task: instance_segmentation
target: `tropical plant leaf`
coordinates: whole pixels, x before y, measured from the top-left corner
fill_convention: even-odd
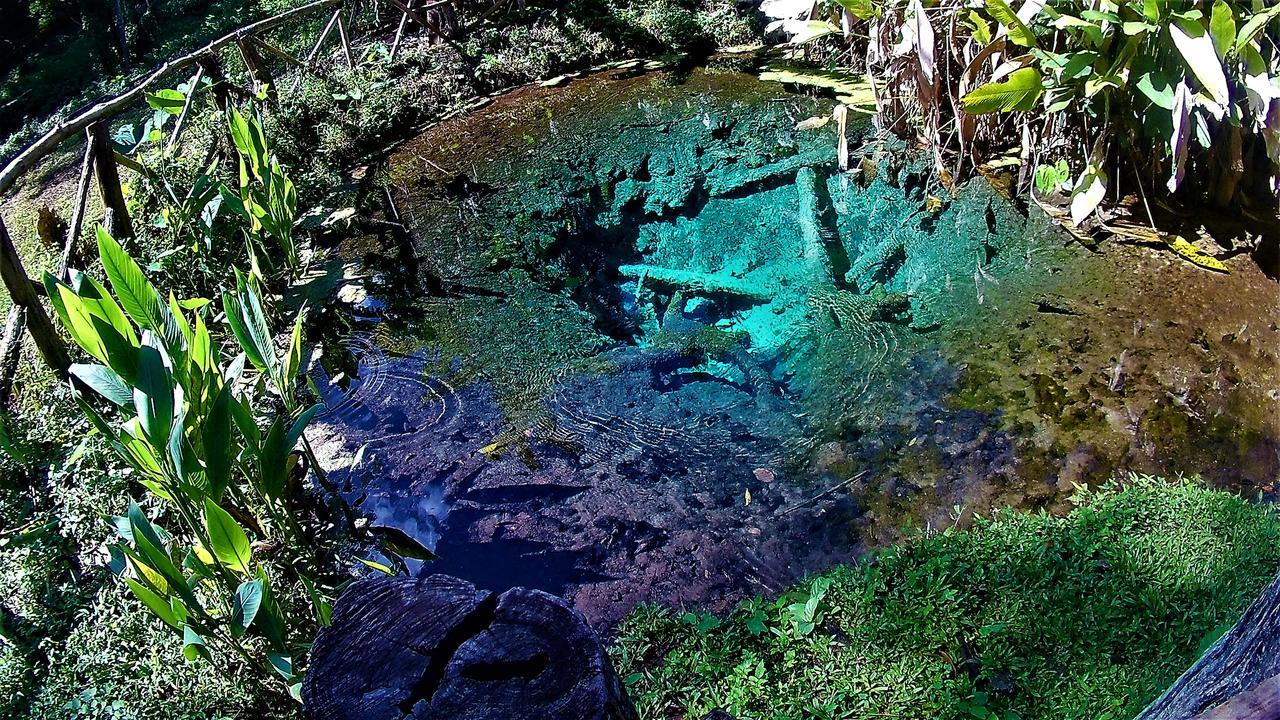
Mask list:
[[[1222,65],[1214,48],[1213,40],[1198,23],[1182,21],[1169,24],[1169,32],[1175,46],[1204,91],[1220,106],[1228,105],[1230,98],[1227,81]]]
[[[234,425],[231,406],[235,401],[229,385],[224,385],[217,393],[206,414],[201,432],[201,438],[209,496],[216,501],[220,501],[223,493],[229,485],[235,457],[239,450],[239,444],[233,436]]]
[[[986,0],[986,10],[995,20],[1005,27],[1010,41],[1024,47],[1033,47],[1037,44],[1035,35],[1004,0]]]
[[[1034,109],[1044,92],[1044,85],[1038,69],[1026,67],[1016,70],[1003,82],[988,83],[972,90],[961,98],[964,110],[972,114],[983,114],[1001,112],[1026,111]]]
[[[180,628],[181,624],[172,609],[171,605],[153,591],[131,578],[125,578],[126,584],[134,595],[138,599],[159,618],[171,627]]]
[[[147,279],[138,265],[115,239],[99,226],[97,233],[98,246],[104,269],[125,312],[141,327],[163,335],[165,325],[163,303],[159,294]]]
[[[260,580],[251,580],[243,583],[238,587],[232,602],[232,610],[229,620],[232,635],[238,638],[244,635],[253,622],[258,613],[263,597],[263,586]]]
[[[210,550],[221,564],[243,574],[248,574],[252,555],[250,543],[244,531],[231,515],[207,497],[204,504],[204,518],[210,544]]]
[[[1236,22],[1233,9],[1225,0],[1216,0],[1212,7],[1210,25],[1210,33],[1215,51],[1220,59],[1225,60],[1229,52],[1234,49],[1237,32]]]
[[[183,625],[183,653],[187,660],[193,662],[198,659],[203,659],[207,661],[212,661],[211,655],[202,636],[194,629],[189,625]]]
[[[1266,25],[1280,16],[1280,3],[1250,16],[1240,29],[1235,42],[1235,46],[1238,51],[1253,42],[1257,37],[1265,29]]]
[[[151,338],[150,333],[144,333],[144,343],[138,350],[138,373],[133,390],[134,408],[145,436],[156,449],[167,446],[174,417],[175,403],[175,389],[171,370],[167,366],[163,353]]]
[[[133,402],[133,389],[116,373],[106,366],[95,364],[73,364],[69,369],[69,373],[99,394],[118,406],[125,407]]]
[[[1107,177],[1104,171],[1091,163],[1087,167],[1081,177],[1077,182],[1071,199],[1071,215],[1073,225],[1078,226],[1094,212],[1105,196]]]

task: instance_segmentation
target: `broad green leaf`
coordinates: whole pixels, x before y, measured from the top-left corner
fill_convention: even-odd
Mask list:
[[[1141,93],[1157,106],[1167,110],[1172,110],[1174,106],[1174,85],[1164,73],[1157,71],[1152,71],[1141,74],[1135,84]]]
[[[1010,41],[1024,47],[1033,47],[1037,44],[1035,35],[1004,0],[986,0],[986,10],[992,17],[1006,28]]]
[[[1169,24],[1169,31],[1175,45],[1202,88],[1214,102],[1221,106],[1226,106],[1230,100],[1229,90],[1223,67],[1213,46],[1213,41],[1199,24],[1188,22],[1178,22]]]
[[[283,652],[288,646],[287,627],[279,606],[275,599],[269,580],[264,569],[260,568],[257,574],[257,578],[262,588],[262,599],[259,611],[255,621],[255,626],[260,634],[264,636],[278,652]]]
[[[251,626],[258,613],[263,597],[263,586],[261,580],[253,580],[242,583],[237,589],[232,602],[232,610],[229,620],[232,635],[237,638],[241,637]]]
[[[1251,15],[1240,29],[1235,42],[1235,46],[1238,50],[1254,41],[1263,31],[1268,23],[1280,16],[1280,3]]]
[[[90,355],[104,363],[109,363],[108,354],[102,338],[95,328],[90,315],[82,300],[67,285],[57,284],[52,288],[57,292],[58,301],[54,303],[55,307],[65,328],[76,342]]]
[[[177,90],[165,88],[153,93],[146,93],[146,101],[153,109],[173,115],[180,114],[185,103],[186,96]]]
[[[205,471],[209,487],[209,496],[218,502],[230,482],[234,459],[239,450],[238,444],[233,437],[233,421],[231,404],[235,402],[229,385],[224,385],[218,392],[210,406],[201,430],[205,464]]]
[[[99,226],[97,234],[98,245],[104,269],[125,312],[141,327],[163,335],[165,326],[163,304],[160,295],[147,279],[138,265],[115,239]]]
[[[76,270],[69,270],[70,287],[81,299],[89,313],[106,321],[135,347],[138,343],[138,338],[131,323],[119,305],[105,288],[92,277]]]
[[[169,603],[154,592],[131,578],[125,578],[126,584],[135,596],[158,617],[167,624],[175,628],[180,628],[181,626]]]
[[[879,9],[873,4],[872,0],[836,0],[839,5],[844,9],[849,11],[855,18],[862,20],[867,20],[880,16]]]
[[[183,653],[188,661],[194,661],[198,659],[203,659],[209,662],[212,658],[211,655],[202,636],[189,625],[183,625]]]
[[[271,498],[281,498],[284,492],[287,478],[289,452],[292,450],[292,445],[288,444],[283,418],[277,417],[270,427],[263,441],[259,454],[259,467],[262,493]]]
[[[69,369],[70,374],[102,396],[120,407],[124,407],[133,402],[133,390],[119,375],[106,366],[94,364],[73,364]]]
[[[967,14],[967,21],[971,26],[974,40],[984,47],[990,43],[993,38],[991,29],[989,23],[976,11],[970,10]]]
[[[1071,202],[1071,215],[1073,224],[1078,226],[1094,212],[1105,196],[1107,176],[1103,171],[1091,162],[1082,174],[1081,178],[1077,180]]]
[[[983,85],[967,93],[961,100],[965,111],[974,114],[1033,110],[1044,92],[1044,85],[1038,70],[1030,67],[1015,70],[1005,81]]]
[[[211,551],[221,564],[243,574],[248,574],[252,553],[250,544],[244,531],[232,516],[207,497],[204,504],[204,518]]]
[[[1210,24],[1210,34],[1214,48],[1219,58],[1225,60],[1228,54],[1234,47],[1237,33],[1236,22],[1233,9],[1225,0],[1216,0],[1212,8]]]
[[[297,444],[306,428],[317,413],[324,409],[324,403],[316,403],[302,412],[294,422],[288,433],[285,444],[288,450],[292,450]]]
[[[138,351],[138,375],[133,392],[134,407],[144,434],[153,447],[160,448],[167,446],[173,421],[175,407],[174,403],[175,391],[172,374],[160,349],[153,344],[148,333]]]

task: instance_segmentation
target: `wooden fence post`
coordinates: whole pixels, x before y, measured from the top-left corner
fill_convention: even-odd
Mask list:
[[[134,238],[134,232],[123,194],[117,165],[109,134],[108,121],[102,120],[91,125],[89,130],[92,141],[95,171],[101,196],[105,207],[111,210],[111,223],[107,230],[116,238]]]
[[[67,270],[76,263],[76,251],[87,206],[88,195],[93,173],[93,167],[94,147],[92,137],[86,132],[86,150],[83,161],[71,223],[68,229],[59,263],[57,275],[60,280],[67,280]]]
[[[226,77],[218,57],[211,53],[200,57],[196,62],[210,81],[210,89],[215,105],[219,111],[225,112],[229,104],[229,92]]]
[[[24,308],[29,332],[45,362],[61,376],[65,376],[71,361],[64,344],[35,293],[2,218],[0,218],[0,276],[15,304]]]
[[[272,77],[251,37],[240,38],[236,43],[243,61],[255,85],[255,91],[260,92],[267,87],[270,96],[276,95]]]

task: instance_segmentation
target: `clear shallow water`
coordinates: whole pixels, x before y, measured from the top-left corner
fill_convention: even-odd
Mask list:
[[[344,329],[326,341],[316,379],[329,406],[318,431],[328,466],[374,523],[403,532],[441,557],[418,571],[454,573],[495,589],[521,584],[567,594],[591,619],[608,623],[642,600],[719,607],[753,592],[774,592],[804,574],[896,537],[904,527],[951,524],[956,507],[981,512],[998,505],[1059,508],[1075,483],[1099,482],[1121,469],[1208,473],[1216,483],[1254,488],[1277,477],[1276,288],[1254,270],[1210,279],[1144,250],[1117,246],[1091,256],[978,180],[952,196],[929,180],[928,165],[850,128],[856,173],[838,171],[834,126],[796,130],[805,118],[829,116],[831,106],[736,73],[696,72],[600,75],[559,88],[518,91],[473,116],[437,127],[395,153],[383,174],[413,240],[412,254],[381,237],[347,250],[365,269],[361,302],[338,303]],[[1218,294],[1253,303],[1228,313],[1199,302]]]

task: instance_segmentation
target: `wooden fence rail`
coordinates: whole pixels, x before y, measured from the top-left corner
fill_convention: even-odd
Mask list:
[[[207,78],[215,107],[225,111],[231,91],[240,89],[228,83],[217,53],[235,46],[256,89],[269,88],[274,94],[275,84],[260,50],[306,72],[316,73],[314,61],[326,39],[337,30],[346,64],[355,67],[346,15],[346,0],[316,0],[265,19],[256,21],[216,39],[197,50],[161,64],[124,93],[98,103],[47,131],[0,169],[0,197],[12,190],[22,176],[76,135],[84,135],[87,142],[72,216],[56,273],[61,278],[75,260],[76,246],[84,220],[89,189],[94,177],[105,209],[104,225],[118,238],[132,238],[135,229],[122,190],[118,165],[141,170],[136,161],[113,151],[110,134],[110,120],[146,98],[147,93],[181,70],[196,66],[187,96],[165,147],[172,148],[177,144],[201,80]],[[4,221],[0,216],[0,276],[15,305],[9,316],[0,355],[0,406],[9,396],[24,326],[47,364],[63,376],[71,361],[65,345],[39,298],[43,287],[28,277]],[[260,36],[304,16],[321,12],[331,13],[304,62]],[[419,13],[437,6],[452,5],[454,0],[429,0],[416,10],[392,0],[392,4],[401,11],[395,45],[399,46],[405,24],[412,19],[431,32],[430,23]]]

